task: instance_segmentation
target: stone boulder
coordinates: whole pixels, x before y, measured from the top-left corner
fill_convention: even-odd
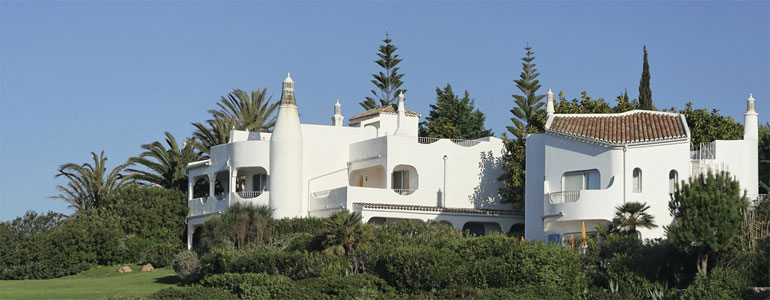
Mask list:
[[[132,269],[128,266],[125,266],[121,267],[118,271],[118,272],[123,273],[132,272]]]
[[[154,269],[154,267],[149,263],[147,264],[142,266],[140,271],[143,272],[149,271],[153,271]]]

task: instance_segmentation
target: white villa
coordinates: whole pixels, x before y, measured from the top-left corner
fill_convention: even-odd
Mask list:
[[[331,125],[300,124],[292,79],[288,75],[284,82],[274,130],[270,133],[232,130],[229,143],[212,147],[209,159],[188,164],[188,248],[192,247],[193,235],[206,219],[224,212],[236,202],[270,206],[276,218],[324,217],[343,210],[362,213],[363,221],[379,224],[406,219],[441,222],[481,235],[493,232],[524,232],[527,239],[563,242],[572,234],[579,236],[583,222],[589,232],[612,220],[617,206],[629,201],[647,202],[659,228],[640,231],[644,238],[663,237],[663,226],[672,222],[667,206],[675,183],[708,170],[729,170],[753,200],[758,198],[758,124],[753,97],[748,98],[743,140],[719,141],[692,147],[685,117],[677,113],[638,110],[617,114],[554,114],[553,93],[549,90],[547,100],[547,121],[545,133],[528,135],[527,140],[525,207],[524,212],[512,210],[512,205],[501,203],[498,192],[504,146],[500,138],[490,137],[473,140],[418,138],[419,113],[405,109],[404,96],[400,94],[397,109],[387,105],[351,117],[345,127],[339,101],[335,104]],[[201,182],[209,182],[208,188],[198,192],[194,187]]]
[[[595,231],[598,226],[609,223],[614,216],[615,207],[627,202],[645,202],[651,207],[647,212],[654,216],[657,229],[640,229],[643,238],[664,237],[663,226],[672,223],[667,205],[676,183],[709,170],[726,170],[736,177],[750,199],[755,200],[765,195],[758,195],[758,122],[753,97],[749,96],[744,121],[744,140],[719,140],[701,145],[690,145],[690,133],[684,115],[676,113],[638,110],[615,114],[554,114],[553,95],[549,90],[547,97],[547,120],[545,133],[529,135],[527,139],[526,158],[526,181],[525,194],[526,238],[564,243],[572,235],[579,238],[583,222],[588,232]]]
[[[270,206],[276,218],[323,217],[342,210],[362,213],[363,222],[382,223],[408,219],[443,222],[481,235],[498,231],[522,230],[524,226],[524,212],[512,210],[511,204],[502,204],[498,192],[504,146],[500,139],[493,137],[470,140],[439,139],[418,137],[419,114],[405,108],[403,95],[399,95],[398,108],[387,106],[366,111],[349,119],[349,126],[344,126],[339,101],[335,104],[332,125],[301,124],[294,92],[294,83],[288,75],[283,83],[282,94],[273,133],[231,130],[229,143],[212,147],[209,159],[188,164],[188,247],[192,246],[193,235],[206,218],[223,213],[233,203],[250,203]],[[209,181],[209,191],[197,194],[193,188],[198,181]]]

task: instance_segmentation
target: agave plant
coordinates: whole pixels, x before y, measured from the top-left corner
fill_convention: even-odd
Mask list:
[[[103,150],[98,157],[93,151],[92,153],[93,164],[87,163],[80,165],[73,163],[62,164],[59,168],[58,173],[55,177],[65,177],[70,181],[65,185],[58,185],[56,189],[60,191],[60,195],[49,197],[66,201],[73,208],[77,211],[88,210],[103,204],[104,200],[134,177],[134,175],[124,175],[120,172],[129,165],[128,163],[117,166],[108,172],[106,165],[107,157],[104,156]]]

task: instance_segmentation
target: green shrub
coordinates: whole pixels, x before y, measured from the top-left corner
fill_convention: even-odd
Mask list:
[[[199,286],[194,286],[190,287],[178,288],[173,287],[164,289],[154,293],[147,297],[148,299],[159,300],[209,300],[213,299],[222,300],[235,300],[239,299],[237,296],[221,289]]]
[[[708,277],[698,274],[693,284],[686,289],[682,294],[681,299],[685,300],[736,299],[748,299],[751,295],[746,284],[741,275],[737,271],[728,269],[716,268],[709,272]]]
[[[202,263],[204,274],[209,275],[223,273],[264,273],[272,275],[284,275],[294,280],[325,276],[331,277],[344,275],[348,267],[347,259],[343,257],[330,256],[319,252],[285,251],[271,247],[251,247],[241,250],[229,248],[214,249],[209,253],[203,256]]]
[[[305,279],[297,282],[305,291],[311,291],[316,294],[317,300],[320,295],[327,299],[392,299],[395,295],[395,290],[380,278],[370,274],[355,274],[342,277],[322,277]]]
[[[200,261],[196,253],[191,251],[183,250],[174,255],[173,268],[177,275],[180,279],[186,282],[194,282],[199,280],[202,276],[202,270]]]
[[[295,288],[294,283],[288,277],[280,275],[269,275],[262,273],[246,273],[242,274],[232,273],[225,273],[205,277],[201,283],[204,286],[225,290],[237,295],[242,299],[273,299],[286,292]]]
[[[412,292],[421,290],[426,291],[443,289],[451,285],[459,279],[460,273],[458,272],[461,259],[456,253],[447,249],[440,249],[424,246],[405,246],[387,250],[379,259],[376,268],[376,273],[392,286],[399,290]]]

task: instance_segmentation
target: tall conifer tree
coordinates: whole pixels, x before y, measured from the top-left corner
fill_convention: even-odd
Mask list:
[[[511,120],[515,125],[507,127],[508,131],[516,137],[516,139],[507,139],[504,135],[506,151],[503,157],[504,163],[504,173],[498,179],[503,185],[499,191],[503,202],[513,203],[517,207],[523,207],[524,187],[526,172],[526,147],[525,140],[527,134],[543,132],[545,123],[545,112],[543,99],[545,95],[536,95],[541,86],[537,79],[539,75],[533,62],[535,58],[531,47],[527,43],[525,57],[521,58],[523,69],[518,80],[514,80],[522,95],[513,95],[515,104],[511,112],[515,115]]]
[[[644,110],[654,110],[652,102],[652,95],[650,87],[650,76],[648,60],[648,55],[646,50],[646,46],[643,46],[643,69],[640,81],[639,88],[639,98],[640,108]]]
[[[366,110],[382,106],[391,105],[395,103],[397,98],[400,93],[406,93],[406,89],[399,89],[403,83],[401,79],[405,74],[398,74],[399,68],[397,66],[402,60],[395,52],[398,48],[391,43],[392,41],[386,32],[386,39],[382,40],[385,44],[379,46],[378,60],[374,61],[384,70],[380,72],[372,75],[374,79],[370,81],[378,88],[370,91],[374,97],[365,97],[365,100],[359,104]]]

